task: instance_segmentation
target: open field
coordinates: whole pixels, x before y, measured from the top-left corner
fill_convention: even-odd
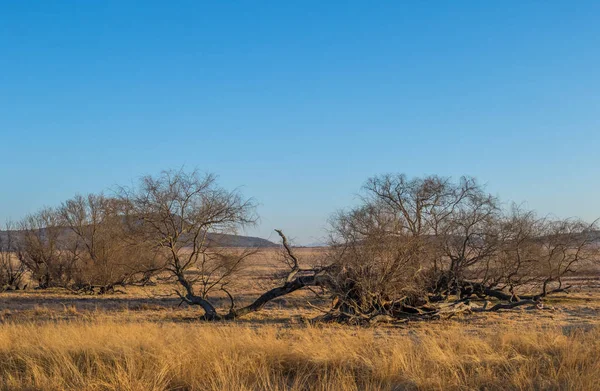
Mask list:
[[[599,125],[600,1],[449,2],[252,2],[0,1],[0,186],[0,391],[600,391],[600,138]]]
[[[0,330],[0,368],[1,388],[7,390],[344,390],[401,390],[426,389],[449,390],[551,389],[594,390],[600,381],[600,328],[569,331],[540,322],[487,329],[464,327],[462,323],[436,324],[428,327],[397,331],[340,327],[277,327],[272,325],[255,328],[244,325],[220,325],[137,322],[130,323],[98,320],[92,322],[76,321],[41,324],[5,324]]]
[[[125,293],[106,295],[76,295],[59,289],[6,292],[0,294],[0,388],[6,390],[389,390],[551,389],[592,390],[600,383],[600,279],[588,274],[571,278],[572,292],[547,298],[544,310],[520,309],[502,312],[472,314],[444,321],[414,322],[402,326],[366,328],[326,325],[313,327],[307,321],[320,313],[313,305],[323,305],[310,292],[301,291],[273,302],[264,310],[234,322],[207,323],[198,320],[200,309],[180,304],[180,299],[169,295],[175,285],[161,284],[156,286],[127,288]],[[278,266],[276,249],[256,254],[235,285],[250,297],[271,284],[267,271]],[[319,255],[318,249],[297,249],[298,255],[308,262]]]

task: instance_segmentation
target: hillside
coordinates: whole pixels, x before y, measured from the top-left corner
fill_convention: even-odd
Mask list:
[[[263,238],[239,235],[212,233],[208,233],[208,239],[211,245],[222,247],[243,247],[264,248],[277,247],[277,244]],[[9,232],[0,230],[0,242],[6,243]],[[20,231],[10,231],[17,239],[20,234]],[[64,235],[69,235],[69,231],[66,227]]]

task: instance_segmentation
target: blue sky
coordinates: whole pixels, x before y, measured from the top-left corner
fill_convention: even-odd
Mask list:
[[[18,219],[44,205],[54,205],[76,193],[96,192],[168,168],[190,167],[218,174],[222,186],[237,187],[260,203],[261,225],[247,233],[274,239],[272,228],[282,228],[299,243],[318,242],[331,212],[356,202],[355,194],[370,175],[399,171],[411,175],[475,176],[503,199],[523,202],[540,213],[594,219],[600,215],[600,1],[417,2],[254,2],[0,1],[0,220]]]

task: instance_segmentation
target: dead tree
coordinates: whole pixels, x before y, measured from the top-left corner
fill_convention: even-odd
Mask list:
[[[76,269],[77,253],[76,243],[72,242],[65,233],[58,211],[52,208],[44,208],[25,217],[18,225],[17,238],[15,245],[15,251],[19,260],[30,272],[32,278],[38,283],[38,288],[61,287],[67,286],[71,282]]]
[[[128,219],[131,226],[135,226],[139,237],[153,245],[154,249],[165,258],[164,269],[179,286],[176,293],[186,304],[200,306],[204,310],[203,320],[235,319],[261,309],[269,301],[316,283],[320,271],[302,269],[294,255],[283,233],[278,230],[291,261],[289,273],[281,285],[266,292],[249,305],[238,308],[234,294],[228,289],[249,257],[258,251],[253,248],[233,250],[221,248],[208,237],[215,233],[231,233],[242,227],[256,223],[255,204],[252,199],[244,199],[239,192],[226,190],[218,186],[214,175],[201,175],[196,171],[188,173],[181,171],[166,171],[157,177],[148,176],[143,178],[137,188],[121,190],[121,199],[132,206]],[[214,303],[214,295],[218,292],[225,294],[231,300],[228,312],[220,313]]]
[[[102,194],[90,194],[86,196],[78,195],[62,204],[58,211],[63,225],[68,229],[68,239],[70,246],[77,261],[71,289],[82,292],[102,294],[114,292],[117,287],[124,287],[136,279],[139,274],[143,278],[150,271],[159,269],[157,257],[148,247],[143,239],[133,235],[133,231],[126,221],[129,208],[129,204],[115,198],[107,197]]]
[[[597,233],[595,226],[572,220],[537,219],[532,212],[514,210],[508,214],[500,208],[498,200],[488,194],[471,178],[462,178],[457,184],[446,178],[433,177],[408,179],[403,175],[387,175],[372,178],[367,182],[361,205],[335,215],[331,221],[330,283],[329,287],[334,299],[333,309],[320,319],[368,324],[383,319],[398,321],[449,317],[461,312],[506,310],[529,304],[539,305],[545,296],[566,290],[563,279],[584,261],[598,256]],[[472,300],[496,299],[498,304],[482,307],[474,306]]]
[[[475,187],[461,199],[452,212],[440,221],[434,233],[434,242],[439,245],[440,266],[436,282],[436,288],[433,293],[436,297],[445,299],[452,294],[457,294],[462,297],[470,294],[472,289],[465,282],[473,279],[478,280],[482,272],[485,273],[488,261],[495,258],[502,242],[502,236],[500,231],[501,211],[497,199],[484,193],[483,189]]]
[[[472,278],[469,284],[485,295],[512,302],[523,300],[540,300],[549,295],[567,291],[571,286],[565,283],[565,278],[576,272],[579,267],[598,259],[598,243],[599,237],[595,222],[591,224],[576,219],[556,220],[546,217],[538,218],[533,212],[514,207],[512,211],[504,217],[500,224],[497,251],[482,266],[484,272],[480,279]]]
[[[147,176],[142,178],[138,187],[130,189],[121,188],[121,200],[132,206],[127,218],[129,226],[134,227],[138,237],[149,243],[152,247],[164,260],[163,269],[177,282],[181,289],[176,292],[182,300],[191,305],[198,305],[204,309],[205,318],[211,320],[221,318],[215,307],[208,298],[211,293],[219,290],[227,292],[227,285],[253,250],[226,254],[208,240],[209,233],[233,232],[237,229],[257,221],[254,212],[255,206],[252,200],[246,200],[237,192],[230,192],[218,186],[213,175],[201,176],[198,172],[166,171],[157,177]]]
[[[25,265],[18,261],[15,255],[16,249],[16,244],[14,228],[12,222],[7,222],[5,231],[0,233],[0,292],[8,290],[17,290],[21,288],[23,279],[26,272]]]

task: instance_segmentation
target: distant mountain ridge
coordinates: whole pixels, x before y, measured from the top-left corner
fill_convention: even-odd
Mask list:
[[[248,236],[217,233],[209,233],[207,237],[208,241],[211,246],[226,247],[241,247],[264,248],[278,247],[279,245],[263,238]],[[4,231],[0,230],[0,241],[7,242],[9,231]],[[10,231],[17,239],[21,233],[19,231]],[[66,236],[69,228],[64,228]]]
[[[208,233],[208,239],[211,245],[223,247],[246,247],[261,248],[278,247],[279,245],[266,239],[261,238],[257,237],[237,235],[213,233]]]

